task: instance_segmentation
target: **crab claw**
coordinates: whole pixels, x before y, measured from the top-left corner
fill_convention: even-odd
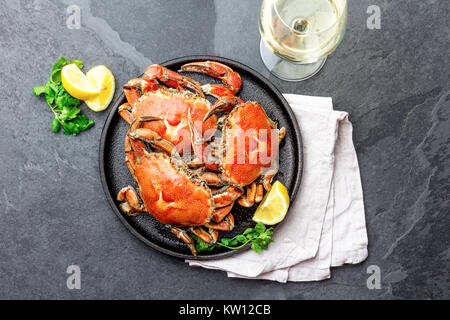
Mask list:
[[[219,113],[226,112],[228,112],[232,110],[238,105],[243,103],[243,99],[242,101],[239,97],[233,96],[228,96],[226,97],[221,97],[214,105],[211,109],[205,116],[204,120],[203,121],[205,122],[211,117]]]
[[[148,92],[158,89],[159,83],[154,79],[149,78],[144,76],[144,78],[139,78],[133,79],[123,86],[124,93],[126,97],[127,102],[120,107],[118,111],[120,115],[127,123],[131,125],[134,120],[132,113],[132,108],[140,98]]]
[[[183,76],[173,71],[159,65],[152,65],[147,68],[144,75],[150,78],[154,78],[161,82],[170,87],[177,88],[187,88],[192,90],[200,96],[204,98],[204,94],[201,88],[201,83],[191,78]]]
[[[195,62],[186,64],[181,67],[180,71],[185,72],[196,72],[203,73],[221,80],[234,91],[234,93],[239,92],[242,86],[242,80],[239,74],[226,65],[217,62],[211,61],[206,61],[202,62]]]
[[[147,92],[154,90],[157,90],[159,84],[153,78],[145,77],[143,78],[139,78],[133,79],[123,86],[123,89],[128,102],[132,107],[139,99],[139,98]]]
[[[161,138],[159,134],[152,130],[147,128],[142,128],[143,123],[153,121],[160,121],[160,118],[154,117],[148,116],[150,117],[142,117],[135,120],[132,124],[129,131],[128,136],[132,141],[131,143],[134,151],[140,156],[143,156],[145,153],[145,147],[142,143],[147,143],[158,149],[163,151],[170,155],[175,156],[179,159],[179,156],[176,148],[173,144],[166,140]]]
[[[234,90],[230,89],[230,88],[223,85],[213,84],[206,84],[201,87],[204,93],[208,95],[212,96],[218,99],[222,98],[220,97],[234,96],[235,94]]]

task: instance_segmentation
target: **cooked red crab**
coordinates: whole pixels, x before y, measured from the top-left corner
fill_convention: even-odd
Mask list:
[[[285,128],[278,129],[276,124],[267,115],[262,107],[256,102],[245,102],[234,106],[231,104],[225,109],[221,107],[212,110],[207,116],[205,121],[209,121],[210,117],[217,113],[230,110],[229,114],[222,117],[219,121],[223,123],[222,130],[222,139],[217,148],[216,157],[222,172],[216,179],[221,181],[225,184],[229,184],[241,187],[247,187],[247,195],[242,196],[239,202],[242,206],[249,207],[262,200],[264,189],[270,191],[272,181],[278,171],[278,158],[279,144],[284,138],[287,133]]]
[[[207,150],[216,156],[213,162],[220,170],[221,174],[208,173],[208,182],[216,186],[223,185],[233,185],[241,187],[247,187],[247,195],[243,195],[239,201],[242,206],[250,207],[254,204],[262,201],[264,190],[270,191],[272,181],[278,171],[278,158],[279,144],[284,138],[286,134],[286,128],[278,129],[276,123],[269,118],[262,107],[256,102],[245,102],[235,95],[241,89],[242,83],[241,77],[228,66],[210,61],[189,63],[181,67],[181,71],[201,72],[223,80],[223,85],[215,85],[209,84],[202,86],[203,92],[218,98],[217,102],[204,118],[204,123],[209,123],[212,118],[217,119],[217,114],[222,113],[226,114],[217,120],[218,127],[222,127],[222,138],[212,144],[208,144],[207,139],[202,139],[200,131],[191,123],[191,127],[194,153],[197,155],[197,159],[206,159],[202,154]],[[206,163],[207,169],[212,167],[211,162]]]
[[[125,214],[134,215],[147,211],[160,222],[169,226],[174,234],[188,245],[193,255],[197,254],[192,239],[188,236],[189,231],[208,243],[216,243],[218,236],[218,230],[231,231],[234,226],[234,218],[230,212],[236,199],[243,195],[243,190],[235,186],[228,186],[217,191],[213,192],[197,172],[191,170],[178,154],[174,145],[159,136],[155,131],[143,127],[144,123],[157,121],[157,118],[146,117],[135,120],[132,124],[126,138],[125,144],[126,162],[130,171],[139,187],[138,192],[131,187],[124,188],[118,194],[117,200],[121,202],[121,209]]]

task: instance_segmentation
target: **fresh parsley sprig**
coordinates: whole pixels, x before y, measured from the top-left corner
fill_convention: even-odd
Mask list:
[[[61,71],[63,67],[69,64],[76,64],[81,70],[84,66],[82,61],[78,60],[69,61],[66,57],[61,57],[54,65],[51,72],[50,80],[44,85],[33,88],[33,93],[38,96],[44,95],[47,103],[54,115],[51,125],[54,133],[59,132],[62,126],[64,135],[76,135],[91,128],[94,124],[93,120],[88,120],[86,116],[82,114],[80,109],[78,107],[81,103],[81,101],[71,96],[65,89],[62,84],[61,75]]]
[[[197,236],[192,234],[192,236],[195,241],[197,251],[200,252],[210,251],[217,247],[217,246],[224,247],[231,250],[236,250],[244,247],[251,242],[252,246],[251,247],[255,252],[260,253],[264,250],[266,250],[271,242],[273,242],[273,232],[274,228],[267,228],[263,223],[259,223],[253,228],[249,228],[242,234],[238,235],[233,238],[222,238],[221,241],[214,244],[209,244],[204,241]]]

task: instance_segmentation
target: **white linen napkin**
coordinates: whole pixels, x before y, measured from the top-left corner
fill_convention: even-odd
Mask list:
[[[290,281],[320,281],[331,277],[330,268],[350,264],[359,264],[368,257],[368,243],[361,181],[358,162],[352,139],[352,126],[348,118],[348,113],[333,110],[332,98],[314,97],[289,94],[284,95],[295,113],[300,126],[303,140],[304,168],[300,190],[284,222],[277,229],[274,235],[274,242],[269,245],[269,249],[260,254],[249,251],[222,260],[202,261],[186,260],[189,265],[225,271],[229,277],[272,280],[284,283]]]

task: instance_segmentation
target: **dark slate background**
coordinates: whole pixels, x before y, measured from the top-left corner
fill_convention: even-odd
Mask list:
[[[277,299],[450,298],[449,198],[450,151],[449,146],[449,2],[432,0],[414,1],[374,0],[350,1],[348,32],[342,44],[330,58],[321,73],[307,82],[287,83],[276,79],[266,71],[259,57],[259,34],[257,23],[260,0],[127,1],[73,0],[58,1],[38,0],[5,0],[0,2],[0,129],[0,200],[0,298],[42,298],[253,299]],[[243,62],[265,75],[284,92],[333,97],[337,109],[349,112],[354,126],[354,139],[360,162],[366,205],[370,255],[367,261],[359,265],[333,269],[331,280],[318,283],[297,283],[281,284],[265,281],[250,281],[227,278],[224,273],[188,267],[184,262],[153,251],[133,237],[116,218],[106,201],[99,178],[98,143],[106,113],[93,113],[83,106],[83,111],[97,123],[90,131],[75,138],[50,133],[51,114],[43,100],[32,95],[31,88],[46,82],[52,65],[60,55],[85,60],[87,69],[99,64],[106,64],[115,74],[118,86],[142,72],[147,65],[194,53],[219,55]],[[66,267],[72,264],[80,265],[82,272],[82,291],[69,291],[66,286]],[[66,26],[66,8],[74,3],[82,8],[82,29],[70,31]],[[370,30],[366,27],[367,7],[371,4],[378,4],[383,12],[381,30]],[[366,288],[367,266],[378,264],[382,273],[382,287],[379,291]]]

